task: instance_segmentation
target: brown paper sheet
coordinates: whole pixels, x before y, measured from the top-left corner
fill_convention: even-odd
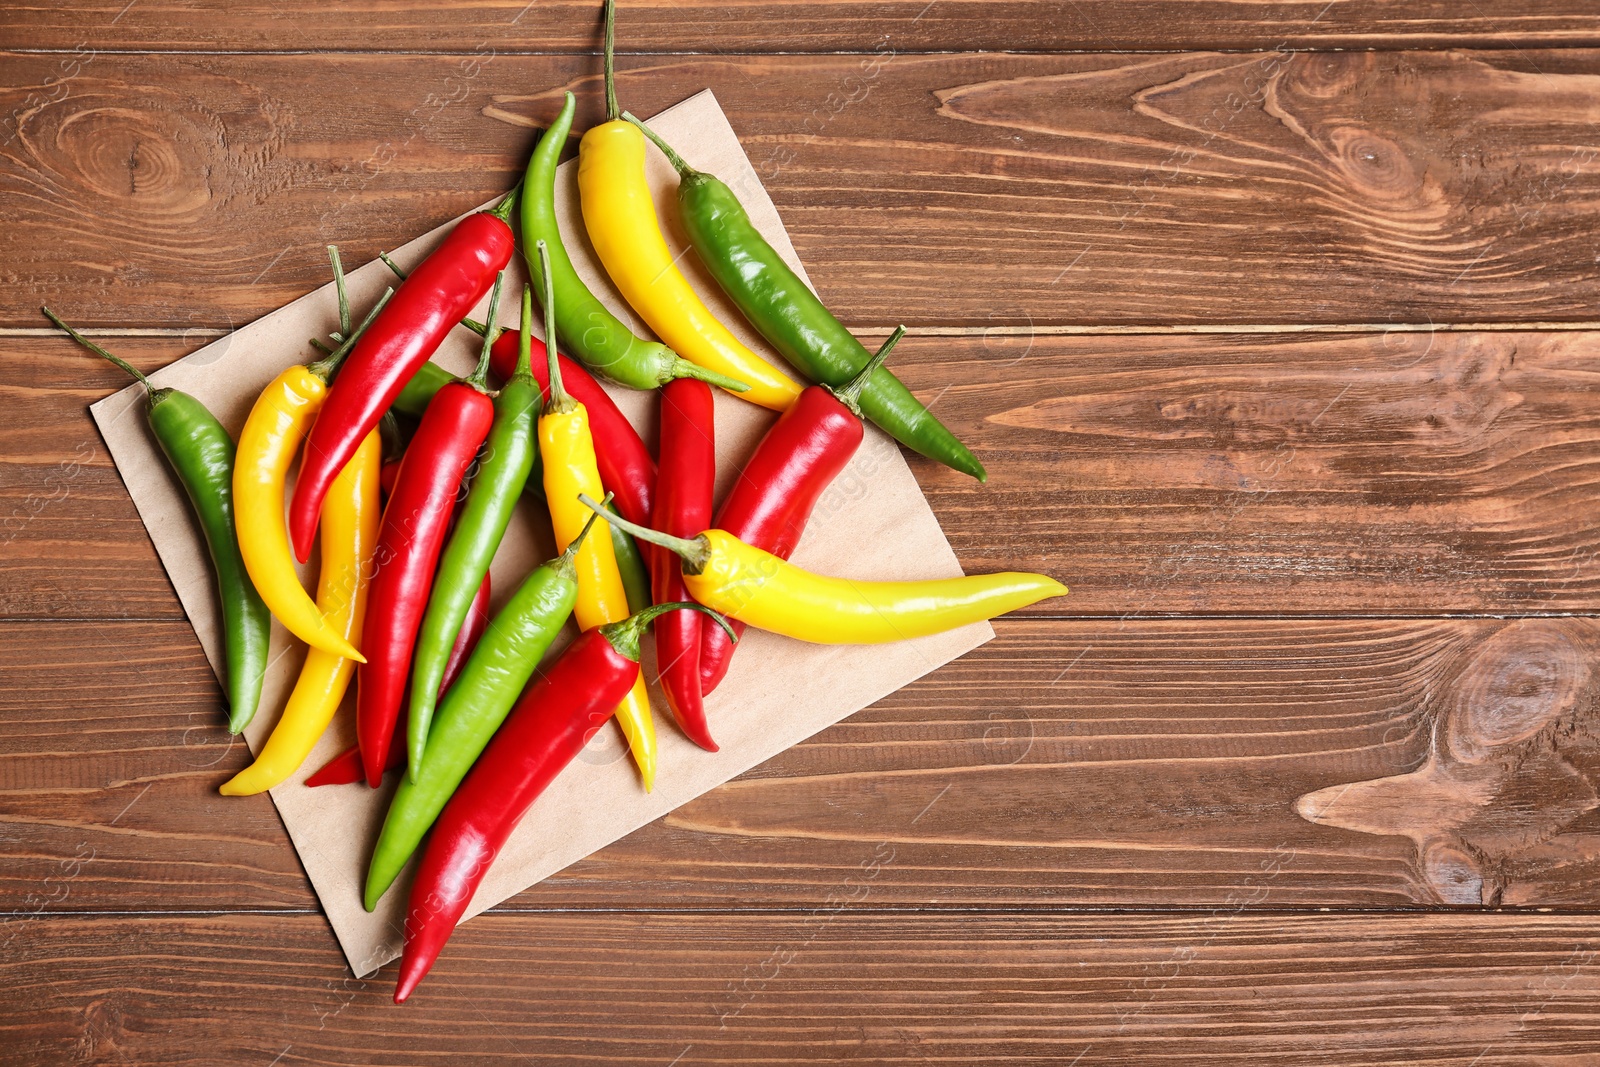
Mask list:
[[[608,727],[536,803],[481,886],[468,917],[517,893],[985,642],[994,634],[987,624],[888,646],[816,646],[750,630],[724,684],[706,702],[720,753],[703,753],[677,732],[658,690],[652,692],[660,745],[657,788],[646,795],[615,727]],[[303,769],[271,794],[355,974],[364,976],[398,955],[409,874],[403,876],[372,915],[360,905],[365,866],[394,785],[305,788],[301,781],[353,740],[353,686],[344,708]],[[960,575],[960,566],[895,444],[872,427],[851,466],[825,496],[794,559],[818,572],[864,578],[909,579]],[[220,668],[222,652],[216,597],[201,535],[144,422],[142,389],[131,386],[90,408],[213,668]],[[153,381],[195,394],[237,436],[256,395],[284,368],[313,357],[306,339],[337,329],[337,305],[332,283],[158,371]],[[709,89],[651,119],[651,124],[695,166],[720,176],[737,190],[757,226],[795,269],[804,273],[774,208]],[[533,566],[553,554],[547,519],[526,504],[513,522],[492,569],[496,610]],[[775,416],[719,392],[716,411],[719,497]],[[575,161],[561,166],[557,186],[563,232],[578,271],[608,305],[643,332],[596,263],[578,214]],[[300,667],[305,648],[274,622],[271,658],[259,712],[244,736],[257,751],[276,721]],[[714,312],[756,352],[771,353],[689,254],[678,260]],[[350,289],[358,317],[393,279],[380,261],[350,273]],[[659,153],[650,151],[649,176],[663,220],[674,220],[675,175]],[[612,394],[649,442],[654,438],[653,396],[614,388]],[[454,371],[465,370],[476,356],[475,337],[459,329],[434,358]],[[508,273],[498,321],[515,323],[524,276],[519,258]],[[397,250],[394,258],[409,268],[449,230],[446,225]],[[686,244],[668,221],[668,240],[677,254]]]

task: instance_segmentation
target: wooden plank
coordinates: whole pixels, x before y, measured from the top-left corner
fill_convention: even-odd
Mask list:
[[[1320,54],[659,56],[625,59],[620,92],[643,115],[712,86],[771,191],[820,290],[853,325],[1039,326],[1049,324],[1501,322],[1594,319],[1591,234],[1600,205],[1600,151],[1593,146],[1595,50]],[[35,325],[41,299],[70,304],[89,325],[226,327],[252,319],[323,281],[322,244],[336,239],[361,261],[506,189],[565,87],[583,93],[579,128],[597,118],[598,80],[591,56],[320,55],[313,78],[301,56],[159,56],[103,53],[41,97],[62,59],[33,53],[7,57],[0,112],[16,119],[0,161],[0,188],[18,217],[0,236],[7,285],[0,326]]]
[[[1111,0],[1089,6],[1060,0],[889,0],[873,3],[845,0],[822,6],[763,0],[699,0],[695,2],[628,2],[621,6],[618,47],[627,52],[819,52],[891,48],[897,52],[966,50],[1017,51],[1124,49],[1185,49],[1531,47],[1600,43],[1600,17],[1577,0],[1488,1],[1466,5],[1434,0],[1398,6],[1378,0],[1281,0],[1266,4],[1244,0]],[[594,1],[452,3],[444,26],[435,7],[415,2],[385,3],[369,0],[340,4],[336,19],[310,7],[197,0],[146,0],[130,7],[117,0],[70,5],[19,5],[0,28],[0,48],[259,51],[277,49],[469,51],[473,50],[591,52],[598,45],[600,4]]]
[[[1054,908],[1062,905],[1239,907],[1380,906],[1481,903],[1591,907],[1600,878],[1593,661],[1599,622],[1569,618],[1530,620],[1114,620],[1001,622],[997,640],[515,898],[515,908],[815,907],[864,864],[882,867],[871,891],[872,906]],[[0,911],[315,906],[267,798],[223,799],[214,792],[246,759],[219,728],[219,695],[190,632],[181,623],[9,624],[0,635]]]
[[[460,929],[428,979],[403,1009],[391,1004],[393,966],[366,982],[349,977],[320,916],[45,919],[22,924],[0,962],[7,990],[5,1062],[35,1066],[85,1062],[342,1064],[408,1062],[665,1064],[814,1062],[1177,1065],[1230,1063],[1358,1065],[1399,1062],[1512,1067],[1592,1063],[1600,1017],[1600,979],[1589,919],[1546,915],[1256,916],[1224,912],[1183,916],[1103,915],[1033,917],[923,914],[863,916],[817,911],[791,915],[486,915]]]
[[[987,487],[916,458],[916,475],[968,571],[1043,570],[1067,580],[1073,595],[1031,613],[1117,616],[1174,613],[1532,614],[1600,609],[1600,544],[1586,505],[1600,470],[1600,425],[1592,400],[1595,333],[1555,331],[1088,337],[985,335],[907,338],[895,352],[898,372],[976,451],[992,473]],[[54,338],[9,338],[0,343],[0,379],[16,402],[0,437],[0,517],[7,517],[0,617],[179,618],[179,607],[83,407],[121,384],[121,374]],[[151,368],[181,353],[177,340],[116,339],[115,346]],[[861,469],[851,469],[824,500],[816,521],[860,488]]]

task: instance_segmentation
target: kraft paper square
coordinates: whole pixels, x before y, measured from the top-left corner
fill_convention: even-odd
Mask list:
[[[720,752],[705,753],[678,733],[658,689],[651,689],[660,745],[656,790],[645,794],[615,726],[608,726],[536,802],[487,876],[467,915],[489,908],[980,645],[994,634],[984,622],[940,635],[883,646],[818,646],[749,630],[725,682],[706,702]],[[307,789],[302,780],[353,741],[354,685],[334,724],[298,773],[270,793],[355,974],[365,976],[399,955],[410,874],[403,874],[372,915],[360,903],[365,867],[397,778],[392,772],[379,791],[359,785]],[[960,566],[894,441],[870,426],[858,455],[821,502],[793,561],[818,572],[860,578],[905,579],[960,576]],[[146,425],[143,390],[132,385],[90,408],[212,667],[221,673],[222,647],[215,588],[199,530]],[[337,330],[337,303],[332,283],[152,374],[153,382],[198,396],[236,437],[257,394],[287,366],[315,358],[307,340]],[[693,165],[733,185],[766,239],[805,277],[788,236],[725,116],[708,89],[649,121]],[[652,148],[648,174],[677,261],[710,308],[752,349],[783,365],[714,285],[675,229],[674,170]],[[491,570],[496,611],[532,568],[554,553],[547,517],[531,502],[522,503]],[[560,167],[556,191],[564,239],[580,275],[619,316],[644,333],[595,260],[579,217],[575,161]],[[775,415],[719,391],[716,412],[719,499]],[[305,647],[275,623],[261,707],[244,737],[257,751],[275,723],[300,668]],[[351,272],[347,279],[357,319],[394,279],[377,260]],[[654,395],[613,388],[611,395],[654,447]],[[471,368],[479,339],[461,328],[434,359],[457,373]],[[507,272],[498,322],[515,324],[525,275],[519,254]],[[394,259],[409,268],[435,246],[453,222],[394,251]]]

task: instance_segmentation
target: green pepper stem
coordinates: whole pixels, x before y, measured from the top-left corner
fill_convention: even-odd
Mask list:
[[[681,178],[700,173],[691,167],[658,135],[643,122],[628,112],[624,111],[621,117],[635,126],[666,156]]]
[[[601,518],[600,512],[596,511],[590,517],[577,535],[557,559],[558,566],[563,563],[571,565],[586,538],[597,520]],[[605,504],[609,504],[614,494],[608,492],[604,499]]]
[[[339,251],[335,244],[326,245],[337,290],[340,330],[346,337],[350,334],[352,325],[350,304],[348,297],[346,282]]]
[[[599,631],[618,653],[637,662],[640,657],[639,645],[643,632],[659,615],[676,610],[694,610],[708,615],[726,631],[731,640],[737,643],[738,637],[726,619],[719,613],[703,605],[690,601],[680,601],[655,604],[643,609],[623,620],[600,627]]]
[[[670,367],[674,378],[693,378],[735,393],[747,392],[750,388],[748,384],[701,366],[678,356]]]
[[[381,416],[378,424],[381,446],[381,455],[385,463],[400,456],[405,448],[397,418],[392,409],[387,411]]]
[[[604,11],[604,79],[608,121],[615,121],[621,116],[615,89],[614,58],[615,26],[615,12],[616,0],[606,0]]]
[[[513,376],[531,377],[531,328],[532,304],[531,285],[525,284],[522,293],[521,302],[518,355]]]
[[[400,280],[404,281],[408,275],[386,252],[380,252],[379,257]],[[460,324],[481,336],[485,336],[489,331],[488,327],[469,317],[465,317],[460,320]]]
[[[387,288],[383,294],[358,327],[348,338],[341,338],[341,345],[322,359],[307,365],[307,370],[328,382],[342,364],[366,330],[377,317],[394,293],[393,288]]]
[[[311,346],[324,354],[324,356],[328,356],[332,354],[334,349],[319,339],[310,337],[309,342]]]
[[[491,336],[498,311],[498,307],[504,278],[504,270],[498,272],[489,299],[487,328],[484,332],[477,365],[471,375],[465,380],[465,384],[481,392],[486,392],[488,370],[493,340]]]
[[[871,376],[884,364],[890,353],[908,330],[903,324],[895,329],[869,361],[855,377],[842,386],[830,390],[833,396],[859,417],[861,413],[858,404],[860,394]]]
[[[131,375],[145,388],[149,402],[153,405],[158,400],[157,389],[144,374],[132,365],[89,339],[64,322],[47,306],[41,306],[44,315],[79,344],[112,363]]]
[[[690,573],[701,573],[709,560],[710,552],[709,542],[702,535],[694,539],[680,538],[646,527],[631,522],[584,494],[580,494],[579,500],[593,510],[604,515],[608,521],[640,539],[667,549],[682,557]]]
[[[510,225],[510,217],[518,202],[521,186],[520,181],[494,208],[490,209],[487,213]]]
[[[550,402],[546,409],[549,414],[568,414],[578,406],[565,391],[561,376],[555,330],[554,309],[555,295],[548,248],[542,239],[535,242],[542,275],[544,326],[550,393]]]

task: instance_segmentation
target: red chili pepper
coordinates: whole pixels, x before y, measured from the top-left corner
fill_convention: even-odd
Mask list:
[[[439,689],[441,697],[450,686],[487,626],[491,591],[490,577],[486,574],[451,651]],[[358,745],[353,745],[340,753],[307,779],[304,784],[311,787],[354,783],[363,780],[365,774]],[[403,723],[399,723],[393,734],[384,767],[385,773],[405,765],[407,757],[406,736]]]
[[[513,194],[491,212],[477,212],[458,223],[441,245],[410,273],[346,359],[309,434],[289,511],[289,531],[297,556],[303,561],[309,557],[324,497],[336,476],[418,368],[429,360],[451,329],[483,299],[514,253],[513,233],[506,220],[515,203]]]
[[[603,487],[614,494],[614,504],[622,517],[648,526],[657,477],[656,464],[645,444],[612,399],[583,366],[564,355],[559,355],[564,391],[586,407]],[[510,376],[517,358],[518,332],[511,330],[499,335],[491,350],[491,366],[501,381]],[[547,403],[549,398],[548,361],[544,344],[536,337],[532,342],[531,367]]]
[[[763,437],[729,492],[711,526],[786,560],[791,556],[820,497],[854,455],[864,437],[863,423],[855,401],[864,381],[878,368],[904,333],[902,326],[890,336],[855,380],[835,390],[824,386],[809,386]],[[703,695],[712,693],[726,676],[736,646],[720,627],[702,625],[699,669]],[[743,633],[744,624],[730,619],[734,634]]]
[[[443,386],[428,404],[400,467],[382,520],[361,645],[368,660],[358,668],[357,738],[369,787],[378,787],[389,751],[418,631],[462,479],[488,434],[494,415],[493,403],[484,391],[490,347],[486,339],[473,375]],[[490,303],[491,320],[501,285],[497,277]]]
[[[713,394],[706,382],[680,377],[661,386],[659,433],[660,463],[651,528],[690,539],[711,526],[715,466]],[[719,750],[710,733],[703,704],[700,668],[701,628],[711,621],[691,612],[673,612],[654,623],[658,675],[669,705],[684,735],[709,752]],[[683,580],[681,561],[668,552],[649,552],[653,602],[672,603],[691,599]]]
[[[661,614],[681,608],[708,611],[697,604],[657,604],[625,619],[582,633],[524,693],[443,810],[433,828],[411,889],[409,910],[404,925],[405,942],[394,1002],[403,1003],[430,969],[505,842],[535,800],[613,714],[639,677],[639,644],[643,629]]]

